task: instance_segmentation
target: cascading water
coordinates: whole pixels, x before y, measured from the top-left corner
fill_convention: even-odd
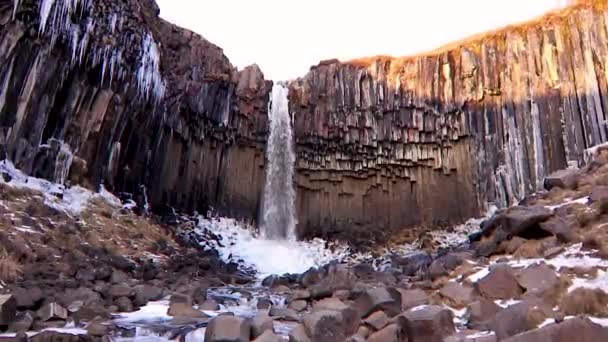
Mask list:
[[[281,84],[275,84],[272,89],[271,100],[269,107],[270,135],[267,144],[267,153],[266,180],[263,200],[261,233],[264,238],[269,239],[296,240],[295,229],[296,222],[295,213],[295,192],[293,184],[293,177],[295,158],[293,143],[292,129],[288,105],[288,88]]]

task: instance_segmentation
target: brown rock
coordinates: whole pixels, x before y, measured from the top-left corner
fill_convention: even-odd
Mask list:
[[[375,331],[381,330],[383,328],[388,325],[390,320],[388,316],[382,311],[376,311],[363,320],[364,323]]]
[[[302,324],[298,324],[289,334],[289,342],[312,342],[310,338],[308,337],[305,326]]]
[[[389,288],[379,287],[364,291],[356,296],[355,300],[357,309],[362,317],[366,316],[375,311],[381,310],[385,312],[388,316],[393,317],[401,312],[401,294],[395,288]]]
[[[418,289],[409,290],[397,289],[397,290],[401,295],[401,304],[402,302],[401,311],[405,311],[417,306],[429,304],[429,300],[428,296],[425,291]]]
[[[356,331],[359,324],[359,316],[356,309],[348,305],[336,298],[328,298],[315,303],[313,307],[313,311],[320,311],[329,310],[339,312],[342,318],[342,322],[344,326],[345,334],[348,335],[352,334]]]
[[[489,330],[494,331],[500,341],[501,340],[529,330],[534,329],[548,317],[551,310],[550,308],[545,308],[541,301],[531,301],[529,302],[524,302],[513,305],[498,312],[490,323],[489,326]]]
[[[568,190],[575,189],[578,183],[581,173],[578,169],[563,169],[555,172],[546,177],[544,181],[544,185],[545,189],[549,191],[555,187],[557,187]]]
[[[68,316],[68,310],[56,303],[48,303],[36,312],[38,317],[42,321],[56,320],[57,319],[66,320]]]
[[[281,342],[282,340],[279,335],[274,334],[271,330],[267,330],[261,335],[252,341],[255,342]]]
[[[404,318],[403,323],[409,342],[442,342],[445,337],[452,335],[455,331],[453,320],[453,315],[451,311],[442,307],[428,305],[410,310],[399,316]]]
[[[600,289],[577,288],[565,295],[560,306],[563,312],[567,315],[574,315],[587,314],[593,316],[608,317],[608,294]]]
[[[390,324],[384,328],[370,335],[367,340],[369,342],[398,342],[407,341],[406,336],[399,324]]]
[[[468,286],[462,285],[456,282],[448,282],[439,292],[442,297],[446,300],[449,306],[456,308],[460,308],[464,307],[470,303],[475,299],[474,289]]]
[[[175,294],[171,296],[169,308],[166,315],[177,317],[206,318],[207,316],[202,312],[193,308],[192,305],[192,299],[188,296]]]
[[[10,322],[14,320],[16,316],[17,304],[16,298],[14,296],[9,294],[10,295],[0,295],[0,324],[5,325],[9,324]]]
[[[528,292],[543,293],[552,289],[559,285],[559,280],[555,270],[544,263],[540,263],[529,266],[517,274],[517,280],[521,287],[525,289]]]
[[[265,313],[258,313],[251,321],[251,334],[252,338],[256,338],[260,336],[267,331],[273,332],[273,319]]]
[[[293,310],[286,308],[271,307],[269,311],[269,315],[272,317],[277,317],[284,321],[299,322],[301,321],[299,314]]]
[[[494,301],[483,298],[479,300],[470,304],[467,309],[468,323],[468,327],[474,329],[478,329],[485,330],[488,325],[494,318],[497,313],[503,309],[494,302]]]
[[[220,307],[218,303],[214,300],[212,299],[208,299],[203,302],[203,303],[199,305],[198,309],[200,310],[211,311],[216,311],[220,309]]]
[[[311,295],[309,291],[305,289],[301,290],[295,290],[290,294],[289,299],[290,303],[291,301],[302,300],[307,300],[311,298]]]
[[[477,282],[476,287],[479,293],[489,299],[508,299],[519,298],[523,291],[518,282],[511,267],[505,264],[497,264],[490,267],[490,271],[488,275]]]
[[[209,321],[205,334],[205,342],[249,342],[251,329],[249,323],[244,319],[232,316],[217,316]]]
[[[296,300],[289,303],[288,308],[289,308],[296,311],[296,312],[300,312],[305,310],[307,306],[307,302],[303,300]]]
[[[574,341],[579,342],[591,342],[608,341],[608,328],[603,327],[592,322],[587,319],[577,318],[572,318],[558,324],[551,324],[542,328],[520,334],[503,340],[505,342],[570,342]]]
[[[306,330],[306,335],[310,337],[311,341],[344,341],[348,335],[346,325],[343,321],[343,318],[341,313],[337,311],[327,310],[318,310],[304,317],[303,323]]]

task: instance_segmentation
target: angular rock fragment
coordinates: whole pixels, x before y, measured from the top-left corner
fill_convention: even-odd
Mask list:
[[[244,319],[232,316],[217,316],[209,321],[209,323],[205,332],[205,342],[249,342],[251,328],[249,323]]]

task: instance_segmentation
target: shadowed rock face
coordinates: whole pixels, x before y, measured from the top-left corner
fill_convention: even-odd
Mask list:
[[[308,74],[290,84],[290,107],[295,118],[297,147],[299,230],[303,235],[351,235],[355,232],[377,238],[378,232],[412,226],[462,222],[466,218],[483,213],[490,202],[502,206],[516,202],[540,187],[545,176],[574,162],[582,160],[584,149],[608,140],[604,109],[608,101],[606,1],[582,1],[568,10],[550,15],[535,22],[494,32],[424,55],[405,58],[377,57],[343,63],[333,60],[324,62],[312,68]]]
[[[0,149],[24,171],[41,176],[58,173],[47,169],[57,166],[56,153],[48,153],[50,141],[63,141],[81,165],[86,161],[86,167],[78,167],[92,187],[102,183],[111,190],[135,193],[143,200],[143,188],[154,208],[166,203],[180,209],[206,211],[210,205],[223,214],[246,219],[256,219],[264,178],[264,148],[267,132],[267,102],[271,85],[256,65],[236,72],[221,49],[195,34],[164,21],[158,17],[158,7],[153,0],[101,1],[80,1],[77,8],[64,7],[67,14],[53,21],[53,12],[46,18],[39,12],[42,1],[22,0],[15,10],[13,0],[0,0]],[[56,0],[54,8],[68,4],[68,0]]]

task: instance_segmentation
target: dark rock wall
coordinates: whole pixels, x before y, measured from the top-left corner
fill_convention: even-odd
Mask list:
[[[99,1],[78,1],[56,0],[48,16],[43,15],[40,0],[0,0],[0,149],[19,167],[32,174],[52,178],[58,165],[51,142],[63,141],[68,151],[74,154],[70,175],[71,180],[84,179],[92,186],[102,184],[111,190],[135,193],[142,199],[144,189],[150,203],[158,208],[165,203],[182,210],[205,210],[211,205],[224,215],[253,220],[257,215],[264,179],[264,148],[267,131],[267,102],[271,85],[256,65],[237,72],[224,55],[221,49],[195,34],[164,21],[158,17],[158,8],[153,0]],[[54,10],[58,10],[58,16],[53,20]]]
[[[404,58],[376,57],[343,63],[333,60],[323,62],[290,86],[290,108],[295,118],[297,146],[299,229],[305,235],[351,235],[356,232],[374,238],[389,230],[421,225],[435,226],[447,223],[457,223],[484,212],[492,203],[501,206],[513,203],[539,188],[548,173],[581,161],[584,149],[607,140],[605,107],[608,103],[608,50],[606,1],[582,1],[570,9],[549,15],[535,22],[490,33],[420,56]]]

